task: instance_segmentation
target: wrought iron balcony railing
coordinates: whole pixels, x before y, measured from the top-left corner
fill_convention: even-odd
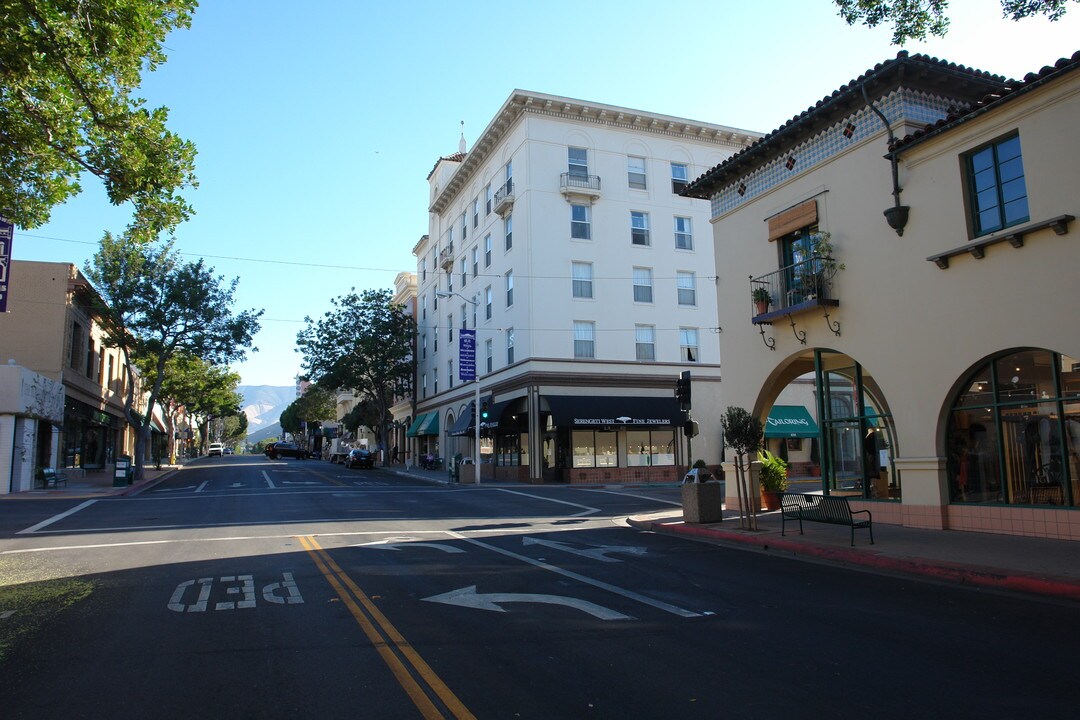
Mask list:
[[[833,258],[813,257],[762,276],[750,278],[750,291],[753,308],[752,321],[756,324],[769,323],[777,317],[824,306],[839,306],[839,301],[834,297],[833,280],[838,266]]]
[[[505,217],[505,213],[512,209],[514,201],[514,193],[513,180],[511,179],[496,191],[494,198],[494,211],[498,214]]]

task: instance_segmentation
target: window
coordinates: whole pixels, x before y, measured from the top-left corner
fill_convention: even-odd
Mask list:
[[[433,330],[433,354],[438,352],[439,341],[438,336],[438,328],[437,323]]]
[[[421,321],[426,321],[427,303],[426,294],[421,297]]]
[[[635,325],[635,341],[636,359],[639,361],[651,361],[655,360],[655,330],[654,326],[648,325]]]
[[[462,257],[459,262],[459,268],[462,288],[464,288],[466,284],[467,280],[467,269],[468,265],[465,257]]]
[[[485,341],[486,365],[486,373],[490,374],[493,370],[493,353],[492,349],[493,345],[492,340],[489,339]]]
[[[648,213],[635,211],[631,211],[631,229],[632,243],[635,245],[646,246],[650,245],[648,222]]]
[[[671,169],[672,192],[677,195],[686,188],[689,182],[689,172],[688,165],[684,163],[671,162]]]
[[[675,441],[673,430],[628,430],[626,434],[627,449],[626,462],[626,467],[655,466],[668,466],[676,464],[674,451]]]
[[[593,298],[593,267],[591,263],[583,262],[572,262],[572,296],[575,298]]]
[[[679,329],[680,337],[680,348],[681,360],[684,362],[698,362],[699,353],[698,336],[698,330],[695,328],[687,328],[683,327]]]
[[[618,432],[608,431],[576,430],[571,433],[571,441],[573,454],[571,463],[574,468],[609,467],[618,467]]]
[[[689,250],[693,250],[693,242],[691,218],[675,216],[674,219],[674,225],[675,245],[676,249]]]
[[[595,324],[592,322],[580,321],[574,321],[573,325],[574,333],[574,357],[590,359],[595,357]]]
[[[653,303],[653,277],[651,268],[643,268],[635,267],[633,270],[633,298],[635,302],[648,303]]]
[[[438,377],[437,368],[432,370],[433,384],[433,393],[437,395],[439,391],[438,384]]]
[[[628,183],[630,188],[637,189],[646,189],[646,167],[645,158],[630,156],[628,159]]]
[[[512,271],[508,271],[505,276],[506,292],[506,305],[508,308],[512,306],[514,301],[514,280]]]
[[[682,306],[696,306],[696,278],[694,272],[677,271],[677,288],[678,304]]]
[[[508,328],[506,332],[507,362],[508,365],[513,364],[514,360],[514,354],[515,340],[513,328]]]
[[[452,272],[447,272],[447,292],[452,294],[454,290],[453,285],[453,276]]]
[[[490,286],[485,288],[485,319],[489,321],[492,317],[492,290]]]
[[[568,172],[571,178],[587,178],[588,174],[588,160],[587,149],[583,148],[568,147]]]
[[[447,343],[453,344],[453,331],[454,327],[453,322],[453,317],[451,313],[447,317],[448,334],[447,339]]]
[[[422,334],[421,339],[421,360],[426,359],[427,355],[427,338],[426,334]]]
[[[1026,186],[1019,137],[1013,136],[974,152],[967,157],[968,180],[973,214],[974,234],[980,236],[1027,221],[1029,217]]]
[[[491,235],[489,234],[485,236],[484,245],[484,250],[485,268],[490,267],[491,262],[492,244]]]
[[[505,239],[504,246],[504,250],[507,251],[511,250],[513,242],[512,243],[513,218],[512,214],[508,214],[504,221],[504,229],[505,231],[504,235]]]
[[[453,389],[454,385],[453,360],[452,359],[447,362],[448,389]]]
[[[472,263],[472,270],[474,278],[478,276],[478,247],[474,246],[471,251]]]
[[[422,397],[426,399],[427,393],[427,386],[428,384],[427,379],[427,375],[423,373],[422,378]]]
[[[591,239],[590,212],[589,205],[571,204],[571,237],[574,239]]]
[[[460,309],[461,325],[462,330],[467,328],[467,314],[466,305],[462,304]]]
[[[490,184],[485,187],[485,216],[489,215],[492,211],[493,197],[493,191]]]
[[[472,210],[473,228],[478,227],[479,219],[479,203],[478,198],[474,198],[471,208]]]
[[[437,312],[438,308],[439,300],[439,296],[437,288],[433,295],[433,312]],[[437,279],[436,282],[437,284]]]
[[[467,219],[467,213],[463,211],[460,218],[461,232],[461,238],[463,242],[467,236],[467,230],[468,226]]]

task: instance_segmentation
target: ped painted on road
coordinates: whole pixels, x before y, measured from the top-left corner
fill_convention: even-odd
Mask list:
[[[187,580],[178,584],[171,597],[167,607],[171,611],[181,613],[206,612],[210,607],[209,601],[215,589],[214,577]],[[220,600],[213,605],[213,610],[254,609],[257,605],[254,576],[250,574],[220,577],[217,584],[225,596],[240,595],[238,600]],[[262,597],[265,602],[276,604],[300,604],[304,602],[291,572],[284,572],[282,581],[270,583],[262,588]],[[187,596],[195,593],[194,602],[187,604],[183,602]]]

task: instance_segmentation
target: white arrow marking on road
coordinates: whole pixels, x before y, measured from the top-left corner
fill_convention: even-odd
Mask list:
[[[499,593],[479,594],[475,585],[423,599],[429,601],[499,612],[507,612],[498,603],[525,602],[562,605],[580,610],[602,620],[631,620],[631,617],[584,600],[564,596],[524,593]]]
[[[157,489],[152,492],[158,493],[163,492],[169,492],[184,491],[199,487],[195,485],[188,486],[179,488],[169,488]]]
[[[623,562],[619,559],[607,557],[607,553],[623,553],[637,555],[644,555],[646,551],[645,547],[623,546],[604,546],[588,549],[579,549],[564,543],[525,536],[522,541],[524,545],[539,545],[590,558],[603,562]]]
[[[321,483],[316,481],[282,481],[283,485],[287,484],[292,485],[321,485]]]
[[[264,478],[270,489],[277,489],[273,482],[270,478],[266,471],[261,471]]]
[[[446,544],[436,543],[404,541],[405,542],[381,541],[356,545],[353,547],[364,547],[372,549],[382,549],[400,551],[402,547],[418,547],[438,549],[444,552],[453,554],[458,553],[465,553],[466,551],[460,548]]]
[[[227,487],[234,488],[241,488],[246,486],[242,483],[237,482]]]

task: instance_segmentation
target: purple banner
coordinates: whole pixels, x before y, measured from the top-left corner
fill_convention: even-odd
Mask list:
[[[461,329],[459,333],[459,379],[463,382],[470,382],[476,380],[475,365],[475,347],[476,343],[475,330]]]
[[[7,303],[9,292],[10,267],[12,251],[11,252],[14,225],[0,217],[0,313],[7,312]]]

